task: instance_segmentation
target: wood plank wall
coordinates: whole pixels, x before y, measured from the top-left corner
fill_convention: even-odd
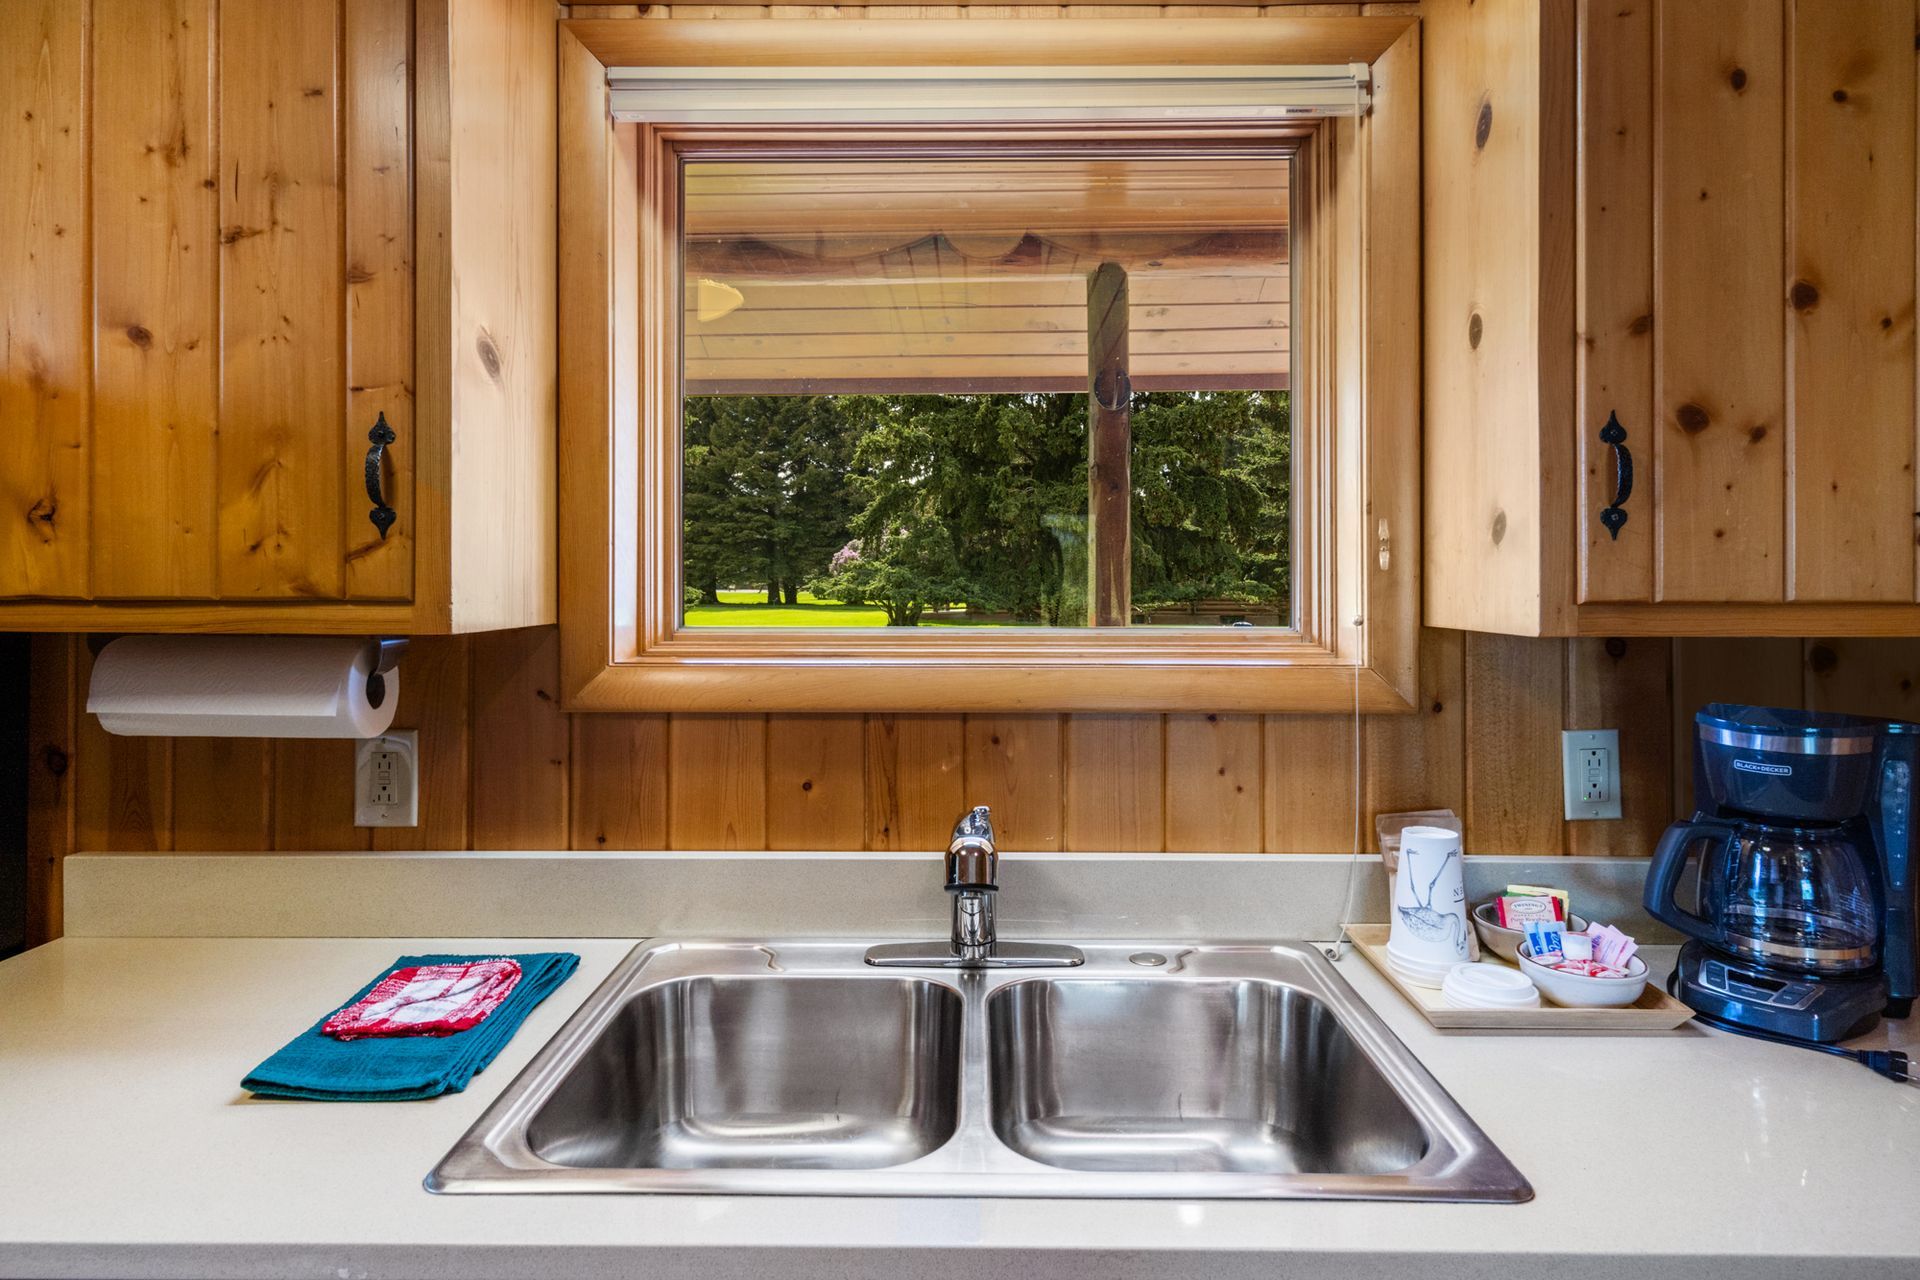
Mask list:
[[[30,770],[36,937],[58,933],[58,861],[68,851],[435,849],[817,849],[935,851],[966,804],[990,803],[1007,849],[1338,853],[1372,844],[1373,814],[1434,806],[1461,813],[1473,852],[1645,856],[1660,829],[1687,801],[1684,718],[1716,697],[1920,718],[1920,640],[1552,640],[1427,631],[1419,713],[1353,720],[1339,716],[1175,715],[567,715],[557,708],[557,632],[547,628],[418,640],[403,664],[398,725],[420,730],[423,760],[421,826],[368,832],[351,826],[351,743],[109,737],[81,709],[92,656],[83,637],[36,637]],[[1618,822],[1563,822],[1558,767],[1559,729],[1620,729],[1627,815]]]

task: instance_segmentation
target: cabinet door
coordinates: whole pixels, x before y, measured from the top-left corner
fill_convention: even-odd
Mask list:
[[[1579,600],[1703,602],[1911,602],[1915,597],[1915,7],[1911,0],[1851,0],[1841,5],[1739,0],[1710,4],[1584,3],[1580,132]],[[1599,435],[1612,416],[1624,430],[1636,480],[1616,539],[1601,520],[1617,493],[1615,452]]]
[[[0,191],[0,221],[27,234],[0,252],[0,292],[7,298],[5,534],[0,534],[0,594],[80,599],[265,601],[411,598],[412,587],[412,251],[409,48],[412,7],[403,0],[289,4],[263,0],[46,0],[0,30],[6,188]],[[382,413],[397,437],[380,468],[382,495],[398,516],[384,540],[370,520],[364,475],[371,428]]]

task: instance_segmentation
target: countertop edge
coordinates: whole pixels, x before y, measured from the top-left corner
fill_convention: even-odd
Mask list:
[[[1819,1280],[1912,1280],[1913,1259],[1881,1256],[1713,1254],[1426,1252],[1273,1248],[1136,1250],[1067,1243],[1040,1248],[868,1245],[745,1246],[741,1245],[333,1245],[291,1242],[280,1244],[0,1244],[0,1274],[44,1280],[251,1280],[264,1274],[295,1280],[374,1280],[403,1276],[413,1280],[552,1280],[556,1277],[630,1277],[642,1258],[647,1280],[760,1280],[775,1274],[786,1280],[1035,1280],[1035,1254],[1047,1254],[1044,1280],[1271,1280],[1277,1276],[1310,1275],[1316,1280],[1433,1280],[1492,1280],[1520,1275],[1565,1280],[1619,1276],[1624,1267],[1638,1280],[1703,1280],[1737,1276],[1742,1280],[1802,1280],[1817,1262]]]

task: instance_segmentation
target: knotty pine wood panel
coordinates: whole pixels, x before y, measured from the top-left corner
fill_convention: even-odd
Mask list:
[[[1188,849],[1320,853],[1372,848],[1375,813],[1446,806],[1465,816],[1470,850],[1642,856],[1690,795],[1691,713],[1714,698],[1920,717],[1920,640],[1579,640],[1492,638],[1429,630],[1423,639],[1422,710],[1412,715],[1368,717],[1361,725],[1356,825],[1354,721],[1341,716],[959,716],[563,715],[544,697],[554,673],[551,628],[489,636],[417,639],[403,662],[398,726],[421,730],[422,826],[362,832],[349,828],[347,745],[109,738],[81,709],[91,659],[84,643],[63,635],[36,640],[29,768],[36,937],[58,931],[57,862],[70,850],[579,848],[763,848],[785,844],[937,854],[965,805],[991,803],[1008,850]],[[1561,822],[1557,735],[1560,728],[1620,729],[1627,811],[1619,822]]]
[[[1424,510],[1423,618],[1433,622],[1532,633],[1552,627],[1558,583],[1545,582],[1560,557],[1546,555],[1565,532],[1547,487],[1565,474],[1549,448],[1561,446],[1544,424],[1563,422],[1570,402],[1554,402],[1541,328],[1555,260],[1514,248],[1539,242],[1550,222],[1543,139],[1552,137],[1540,106],[1551,94],[1542,24],[1561,7],[1521,0],[1437,0],[1423,31],[1426,65],[1452,68],[1452,75],[1423,79],[1424,242],[1441,247],[1425,255],[1424,323],[1424,493],[1433,497]]]
[[[1369,717],[1362,725],[1362,791],[1367,814],[1439,808],[1466,813],[1466,786],[1464,633],[1424,627],[1420,641],[1420,669],[1415,712],[1408,715]],[[1371,848],[1373,838],[1370,822],[1363,838]]]
[[[1916,20],[1912,0],[1870,0],[1854,4],[1796,4],[1791,10],[1788,145],[1788,350],[1791,396],[1787,424],[1791,504],[1787,599],[1910,602],[1915,578],[1915,63],[1909,55]]]
[[[949,838],[954,819],[967,805],[964,720],[961,715],[900,715],[878,714],[865,717],[865,772],[866,790],[864,846],[876,850],[916,850],[942,847]]]
[[[767,847],[781,849],[853,848],[863,844],[866,789],[863,766],[863,717],[857,714],[777,715],[767,717]]]
[[[1805,658],[1805,697],[1809,708],[1920,721],[1920,644],[1908,639],[1850,638],[1819,638],[1807,642]]]
[[[1665,3],[1658,8],[1656,110],[1662,123],[1655,179],[1656,398],[1660,419],[1653,459],[1657,506],[1656,598],[1665,602],[1779,601],[1784,595],[1786,547],[1785,351],[1781,272],[1785,249],[1784,166],[1785,43],[1780,0],[1726,0],[1713,4]],[[1743,246],[1737,255],[1722,252],[1729,243]]]
[[[708,850],[762,849],[767,845],[766,789],[766,716],[750,715],[675,715],[670,722],[667,758],[669,786],[669,845],[677,849]]]
[[[432,94],[450,115],[450,156],[419,158],[420,173],[447,166],[445,244],[435,249],[446,276],[422,274],[418,367],[448,369],[450,401],[420,419],[435,423],[443,411],[459,433],[447,462],[453,495],[448,537],[453,609],[464,630],[493,629],[556,617],[556,454],[552,426],[556,415],[557,295],[556,93],[557,27],[544,0],[457,0],[446,13],[447,60],[456,78]],[[437,449],[447,447],[448,435],[430,432]]]
[[[258,851],[276,847],[273,806],[275,791],[273,783],[282,763],[269,740],[234,738],[182,738],[174,741],[172,786],[173,842],[179,849],[213,852]]]
[[[570,808],[570,847],[583,850],[665,848],[668,842],[666,764],[668,718],[661,715],[597,716],[572,715],[572,766],[569,779]]]
[[[1477,853],[1517,854],[1560,845],[1563,797],[1559,766],[1560,732],[1564,722],[1565,646],[1494,634],[1468,633],[1465,640],[1466,740],[1487,747],[1467,757],[1465,818]]]
[[[228,0],[222,6],[218,41],[221,258],[221,436],[218,457],[220,591],[226,598],[337,598],[342,594],[344,339],[337,5],[282,5],[264,0]]]
[[[347,477],[361,472],[370,430],[382,413],[398,438],[385,452],[382,493],[397,517],[383,539],[351,490],[345,513],[345,594],[352,599],[409,599],[412,595],[417,441],[412,392],[415,296],[413,275],[411,5],[393,0],[344,0],[342,21],[344,228],[347,346],[347,417],[342,464]]]
[[[1358,741],[1360,728],[1347,716],[1271,715],[1263,717],[1263,850],[1272,853],[1348,853],[1371,845],[1371,832],[1360,834],[1354,811],[1364,802],[1358,790]]]
[[[965,753],[966,805],[988,804],[993,808],[996,836],[1004,850],[1033,852],[1060,850],[1063,836],[1062,743],[1060,715],[1007,715],[967,716],[964,735]]]
[[[1159,851],[1166,841],[1165,717],[1155,715],[1086,715],[1068,715],[1065,727],[1065,778],[1064,848],[1076,850]]]
[[[0,172],[8,175],[0,190],[0,407],[0,593],[82,598],[89,592],[89,515],[88,436],[91,351],[88,297],[87,95],[72,88],[87,83],[86,7],[71,0],[10,4],[0,25]]]
[[[219,198],[213,57],[216,16],[213,0],[95,0],[92,8],[94,129],[91,152],[94,279],[94,408],[92,437],[94,592],[108,597],[209,598],[216,594],[216,497],[212,462],[217,450],[219,383]]]
[[[1624,506],[1629,518],[1614,537],[1599,521],[1599,514],[1616,496],[1614,451],[1598,438],[1612,414],[1627,433],[1626,447],[1650,462],[1656,430],[1653,387],[1654,298],[1653,293],[1653,12],[1658,0],[1582,0],[1579,12],[1580,62],[1597,72],[1580,78],[1577,239],[1593,248],[1577,257],[1576,314],[1580,335],[1577,380],[1576,433],[1579,468],[1579,600],[1651,601],[1655,523],[1649,514],[1651,488],[1643,478],[1641,493]]]
[[[354,826],[354,776],[356,745],[352,740],[284,739],[271,742],[273,776],[285,784],[270,786],[273,848],[280,851],[328,850],[363,850],[370,847],[370,829]],[[176,803],[179,798],[179,758],[176,753],[174,777]],[[176,751],[189,740],[176,741]]]
[[[1190,852],[1248,851],[1262,848],[1261,727],[1258,715],[1179,714],[1167,716],[1166,847],[1169,851]]]
[[[475,744],[471,803],[475,847],[556,849],[568,847],[570,748],[568,718],[558,709],[559,651],[557,628],[528,628],[479,634],[471,640],[472,737]]]

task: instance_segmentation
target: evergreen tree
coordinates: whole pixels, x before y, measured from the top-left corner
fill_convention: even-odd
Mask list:
[[[706,603],[715,603],[720,585],[764,585],[768,604],[795,603],[800,583],[819,570],[850,535],[850,521],[859,504],[848,484],[854,442],[862,430],[857,406],[842,398],[815,396],[689,397],[683,414],[683,549],[685,578]]]
[[[1133,556],[1132,592],[1135,608],[1209,599],[1228,599],[1286,607],[1289,585],[1291,447],[1289,396],[1284,392],[1160,393],[1135,396],[1132,417]]]
[[[879,605],[893,625],[915,625],[931,610],[955,603],[1051,626],[1083,623],[1087,494],[1086,397],[1080,393],[940,396],[762,396],[690,398],[685,414],[685,567],[688,586],[711,604],[720,585],[765,584],[768,603],[794,603],[801,584],[825,599]],[[1132,405],[1133,600],[1137,613],[1177,602],[1227,598],[1286,610],[1290,585],[1290,401],[1285,392],[1136,393]]]

